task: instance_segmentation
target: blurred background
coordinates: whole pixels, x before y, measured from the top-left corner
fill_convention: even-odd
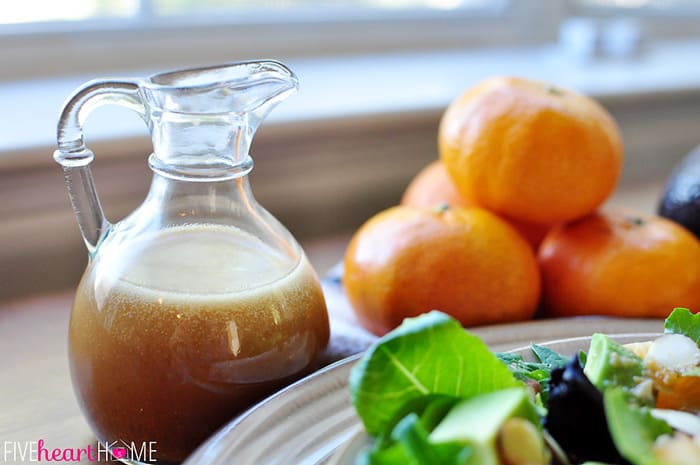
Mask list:
[[[264,1],[204,0],[27,0],[3,3],[0,18],[0,300],[75,287],[87,259],[58,166],[52,161],[56,122],[62,103],[79,84],[97,77],[145,76],[160,70],[258,58],[282,59],[300,76],[301,92],[278,108],[257,135],[252,152],[256,164],[251,183],[257,199],[286,225],[307,249],[320,274],[339,258],[351,232],[376,211],[397,203],[406,184],[423,166],[437,157],[436,132],[440,116],[449,102],[477,81],[493,74],[513,74],[545,80],[595,96],[615,117],[622,129],[626,148],[625,169],[616,201],[652,211],[661,189],[674,164],[700,141],[700,2],[689,0],[388,0],[341,1],[297,0]],[[86,124],[87,143],[96,153],[95,171],[97,187],[110,220],[117,221],[141,202],[149,185],[150,172],[145,161],[151,149],[147,129],[135,114],[115,108],[100,108]]]

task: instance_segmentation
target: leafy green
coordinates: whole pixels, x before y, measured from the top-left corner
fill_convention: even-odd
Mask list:
[[[531,349],[535,355],[539,362],[531,362],[525,361],[521,355],[512,353],[497,353],[496,355],[509,369],[517,379],[526,382],[532,379],[540,384],[540,394],[542,402],[546,403],[549,392],[549,382],[551,378],[551,371],[556,368],[561,368],[568,362],[568,358],[546,347],[532,344]]]
[[[400,420],[393,429],[391,433],[392,444],[384,449],[376,447],[365,452],[359,463],[366,465],[453,465],[464,464],[472,454],[472,447],[464,444],[452,443],[433,444],[429,440],[429,434],[424,425],[423,419],[414,413],[410,413]]]
[[[479,338],[465,331],[459,322],[440,312],[434,311],[415,318],[406,319],[402,325],[379,340],[372,346],[352,369],[349,382],[352,401],[368,433],[378,435],[388,428],[400,410],[411,400],[433,394],[442,394],[462,398],[467,398],[483,393],[520,385],[520,383]]]
[[[394,442],[393,431],[398,423],[409,414],[415,414],[419,416],[422,427],[428,432],[433,430],[460,399],[456,397],[439,394],[432,394],[413,399],[401,407],[392,420],[388,423],[383,431],[377,436],[375,441],[377,448],[386,448]]]
[[[508,353],[497,353],[496,355],[501,362],[505,364],[516,378],[522,381],[534,380],[539,382],[548,380],[549,378],[548,367],[542,363],[525,361],[520,354]]]
[[[405,417],[399,422],[394,430],[394,438],[403,448],[407,455],[411,460],[419,465],[431,465],[439,463],[440,460],[437,453],[430,443],[428,437],[428,433],[420,424],[418,416],[413,412]]]
[[[383,449],[377,448],[368,449],[364,450],[360,453],[356,465],[415,465],[407,455],[403,446],[399,443],[392,442],[392,446]]]
[[[630,393],[621,388],[611,388],[604,392],[604,400],[605,414],[612,438],[620,454],[634,465],[667,465],[653,457],[653,446],[656,438],[664,434],[672,434],[672,428],[664,421],[652,416],[649,409],[645,407],[641,407],[630,402],[631,398]]]
[[[675,308],[671,314],[666,318],[664,326],[665,332],[684,335],[695,341],[700,346],[700,313],[693,314],[688,308]]]
[[[534,353],[540,362],[551,369],[563,367],[568,363],[569,357],[564,356],[546,347],[535,344],[531,344],[531,349]]]
[[[585,368],[587,364],[588,356],[588,355],[585,351],[581,350],[580,352],[579,350],[579,359],[581,367]]]

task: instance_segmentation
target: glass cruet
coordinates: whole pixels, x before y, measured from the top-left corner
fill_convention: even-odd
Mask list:
[[[212,432],[256,401],[308,371],[330,335],[326,307],[318,279],[298,243],[286,229],[254,199],[247,175],[254,165],[248,151],[256,130],[270,110],[297,89],[297,78],[287,67],[275,61],[254,61],[158,74],[146,79],[92,81],[79,88],[66,103],[58,123],[58,147],[53,158],[62,166],[70,199],[90,258],[76,293],[69,329],[69,358],[74,388],[82,409],[100,443],[132,445],[132,452],[147,443],[155,444],[157,463],[180,462]],[[152,137],[153,151],[148,160],[154,178],[144,202],[124,219],[112,225],[105,217],[97,195],[90,166],[95,155],[84,144],[82,126],[90,111],[105,103],[129,107],[145,119]],[[144,459],[120,453],[122,462],[139,463]]]

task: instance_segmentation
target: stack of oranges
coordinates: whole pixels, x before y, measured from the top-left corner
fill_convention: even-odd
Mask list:
[[[539,308],[549,317],[594,314],[643,317],[665,317],[673,307],[683,306],[700,310],[700,242],[684,228],[663,218],[626,212],[598,210],[614,191],[622,169],[623,150],[620,132],[614,120],[599,104],[582,94],[541,82],[517,78],[494,77],[481,82],[454,101],[443,115],[438,134],[439,158],[419,173],[406,190],[400,205],[375,215],[356,232],[346,252],[344,282],[345,292],[360,322],[373,333],[384,334],[405,319],[436,308],[454,316],[467,326],[531,319]]]

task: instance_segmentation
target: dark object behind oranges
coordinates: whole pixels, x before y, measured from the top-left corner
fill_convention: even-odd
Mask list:
[[[667,184],[659,206],[659,214],[684,226],[700,238],[700,146],[698,146],[681,161],[670,178]]]

